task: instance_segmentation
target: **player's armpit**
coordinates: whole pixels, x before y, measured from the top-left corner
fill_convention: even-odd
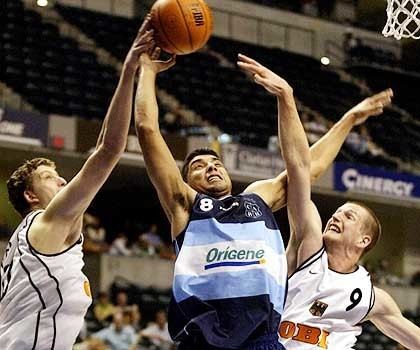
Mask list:
[[[260,196],[271,209],[274,212],[280,209],[286,205],[287,197],[287,175],[286,171],[284,171],[276,177],[271,179],[257,181],[249,185],[244,191],[244,193],[254,193]]]

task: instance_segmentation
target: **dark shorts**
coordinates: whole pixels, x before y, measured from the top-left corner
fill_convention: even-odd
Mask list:
[[[248,342],[237,350],[287,350],[279,342],[278,338],[278,334],[272,334],[270,335],[262,336],[252,341]],[[228,350],[228,348],[217,348],[204,343],[198,340],[193,342],[181,342],[178,347],[178,350]]]

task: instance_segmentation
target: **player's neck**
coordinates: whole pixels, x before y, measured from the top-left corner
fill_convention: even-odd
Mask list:
[[[358,266],[358,259],[359,258],[348,252],[333,251],[331,252],[327,252],[328,258],[328,267],[333,271],[345,274],[347,273],[351,273],[357,270]]]

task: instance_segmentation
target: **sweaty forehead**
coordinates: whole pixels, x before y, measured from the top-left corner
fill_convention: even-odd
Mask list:
[[[210,155],[198,155],[196,156],[190,161],[189,166],[190,166],[194,163],[200,162],[204,162],[220,160],[218,157],[208,154]]]
[[[365,208],[355,203],[345,203],[345,204],[338,208],[337,211],[349,211],[353,212],[359,216],[361,216],[368,213]]]
[[[37,167],[37,168],[34,172],[34,173],[39,175],[45,172],[49,172],[52,173],[57,174],[55,167],[45,165],[41,165]]]

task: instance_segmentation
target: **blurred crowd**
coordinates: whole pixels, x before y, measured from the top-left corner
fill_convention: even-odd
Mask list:
[[[73,348],[75,350],[171,350],[175,349],[174,344],[171,339],[168,331],[167,316],[166,311],[161,309],[155,311],[154,320],[143,320],[141,311],[138,305],[130,302],[126,291],[117,291],[115,298],[115,303],[111,301],[107,292],[100,292],[94,302],[91,308],[91,319],[87,321],[79,336],[79,340]]]
[[[132,237],[123,231],[118,232],[114,238],[107,237],[107,233],[100,221],[98,217],[88,213],[84,214],[84,251],[87,253],[107,253],[111,255],[144,257],[147,256],[153,256],[165,259],[174,260],[175,256],[173,252],[172,246],[164,241],[158,231],[158,225],[154,223],[146,226],[146,229],[141,230]]]

